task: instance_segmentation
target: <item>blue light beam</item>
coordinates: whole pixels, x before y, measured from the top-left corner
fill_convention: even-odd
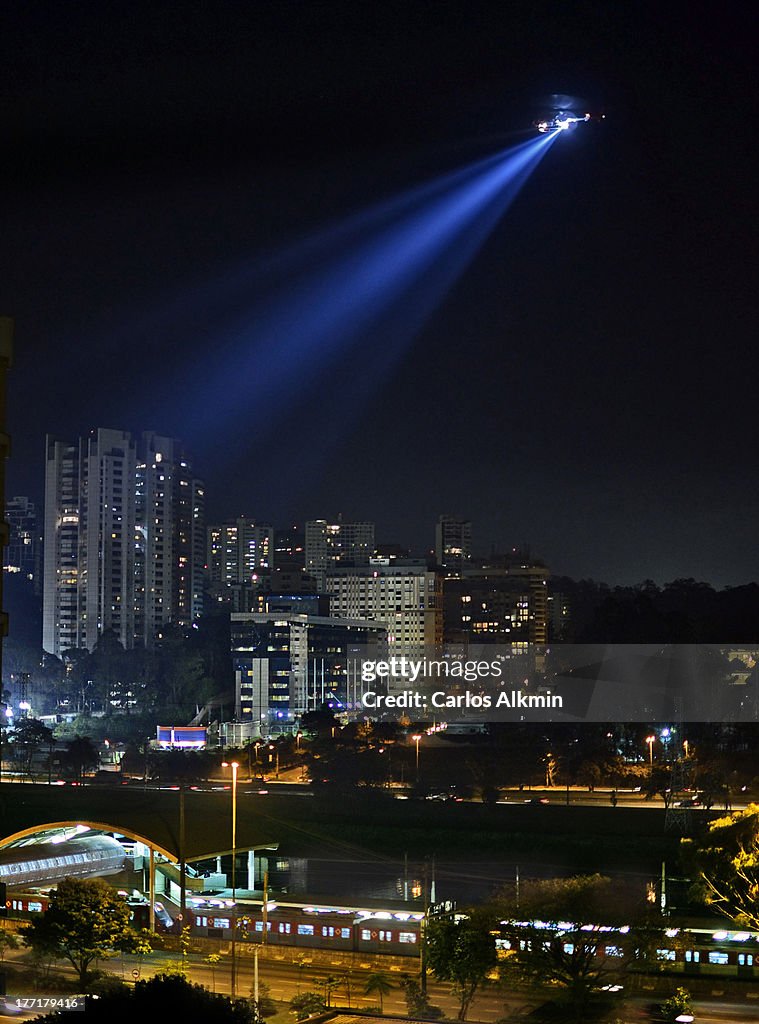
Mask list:
[[[281,257],[290,275],[268,300],[258,301],[209,340],[216,372],[204,378],[195,406],[211,409],[215,433],[224,425],[231,428],[242,420],[248,428],[271,423],[276,415],[287,415],[304,391],[317,386],[321,374],[382,329],[384,352],[365,352],[375,371],[390,368],[407,349],[409,343],[471,261],[543,157],[558,133],[543,135],[358,214],[316,238],[303,242],[293,258]],[[193,368],[182,394],[183,406],[189,401],[188,388],[197,388],[197,367]],[[207,352],[202,369],[208,371]]]

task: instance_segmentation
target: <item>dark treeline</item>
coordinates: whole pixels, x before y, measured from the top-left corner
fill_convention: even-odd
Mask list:
[[[565,596],[569,603],[571,617],[569,640],[591,643],[676,643],[759,644],[759,585],[754,583],[717,590],[707,583],[691,579],[677,579],[660,587],[650,580],[631,586],[611,586],[591,580],[576,581],[566,577],[554,577],[551,582],[551,592]]]

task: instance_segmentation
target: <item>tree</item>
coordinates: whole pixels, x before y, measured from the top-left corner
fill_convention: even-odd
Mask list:
[[[258,999],[255,998],[255,983],[251,988],[251,997],[249,1001],[254,1015],[254,1020],[258,1022],[263,1020],[268,1017],[274,1016],[277,1012],[277,1005],[271,994],[270,986],[265,981],[259,981],[258,988]]]
[[[99,761],[99,755],[97,747],[88,736],[77,736],[68,742],[65,757],[65,761],[75,779],[81,782],[87,770],[98,767]]]
[[[750,804],[747,808],[710,822],[706,836],[698,845],[692,840],[683,840],[684,847],[692,860],[698,880],[694,888],[695,894],[704,902],[729,918],[741,927],[759,928],[759,804]]]
[[[221,960],[221,955],[217,953],[213,952],[204,957],[204,963],[208,964],[211,968],[212,978],[212,989],[215,993],[215,968]]]
[[[407,976],[402,979],[400,984],[405,996],[408,1016],[417,1019],[437,1020],[443,1016],[443,1011],[440,1007],[431,1005],[427,995],[422,989],[418,980],[414,977]]]
[[[668,808],[672,798],[671,781],[671,773],[670,769],[663,765],[654,765],[653,769],[649,772],[643,780],[642,787],[644,794],[646,800],[651,799],[657,795],[661,795],[666,808]]]
[[[151,979],[137,982],[133,988],[125,987],[119,990],[106,992],[94,1001],[88,1000],[86,1018],[89,1024],[119,1024],[123,1021],[137,1021],[180,1020],[185,1024],[254,1024],[253,1012],[247,1000],[243,999],[232,1000],[225,996],[208,992],[203,986],[191,983],[179,975],[158,974]],[[53,1014],[37,1019],[43,1021],[62,1021],[69,1014]]]
[[[383,1004],[384,996],[390,993],[393,987],[386,973],[379,971],[377,972],[372,972],[367,978],[364,990],[366,995],[378,995],[380,1013],[383,1013]]]
[[[0,932],[0,963],[4,960],[5,956],[8,951],[17,949],[19,944],[17,936],[12,932],[1,929]]]
[[[684,987],[678,987],[674,995],[667,999],[661,1006],[661,1010],[668,1021],[675,1022],[680,1015],[692,1014],[693,1010],[690,993]]]
[[[67,959],[78,973],[80,985],[85,986],[92,965],[95,961],[108,958],[116,950],[131,951],[139,938],[129,926],[130,910],[125,901],[113,891],[107,883],[100,879],[83,879],[67,878],[59,883],[47,910],[33,920],[23,933],[24,942],[37,954],[51,953],[57,958]]]
[[[501,972],[532,983],[559,985],[568,1001],[573,1020],[585,1021],[593,994],[622,975],[633,959],[654,956],[661,930],[643,893],[623,887],[600,875],[523,882],[518,900],[515,892],[502,896],[498,907],[511,948]]]
[[[456,920],[448,919],[432,920],[427,928],[426,945],[427,962],[438,979],[452,982],[454,993],[460,1001],[458,1020],[463,1021],[479,986],[483,983],[497,962],[495,941],[491,931],[491,921],[489,916],[480,911]]]
[[[49,748],[53,742],[53,732],[40,721],[33,718],[19,720],[14,727],[12,736],[14,751],[22,771],[27,774],[31,774],[35,755],[41,747]]]
[[[289,1005],[290,1011],[295,1017],[297,1022],[303,1020],[309,1017],[323,1012],[326,1008],[326,1003],[321,993],[314,991],[308,991],[297,995],[291,999]]]

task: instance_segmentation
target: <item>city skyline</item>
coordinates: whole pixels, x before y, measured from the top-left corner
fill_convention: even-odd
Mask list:
[[[471,518],[485,548],[528,543],[560,573],[617,583],[693,576],[723,587],[759,578],[753,535],[759,490],[748,472],[756,440],[751,383],[755,378],[751,137],[747,134],[752,76],[744,15],[734,7],[714,24],[689,7],[650,5],[533,11],[476,3],[401,7],[358,4],[229,11],[223,23],[199,10],[172,34],[162,12],[136,15],[105,40],[81,10],[67,19],[17,10],[9,17],[5,71],[13,114],[7,127],[14,158],[3,169],[5,239],[0,304],[17,319],[15,365],[9,381],[8,422],[14,441],[7,492],[39,499],[43,434],[78,436],[100,423],[185,438],[211,494],[209,520],[251,509],[266,522],[306,521],[326,509],[382,524],[382,535],[418,550],[430,547],[428,523],[446,510]],[[425,276],[390,317],[365,324],[354,347],[336,359],[327,336],[323,361],[306,367],[298,333],[261,350],[254,370],[240,370],[252,350],[248,335],[275,307],[303,320],[312,257],[325,247],[339,270],[367,251],[367,236],[349,232],[446,178],[529,140],[544,97],[557,91],[580,97],[607,119],[562,133],[432,309]],[[248,409],[234,425],[225,420],[232,392]],[[432,263],[434,273],[452,272],[450,248]],[[321,297],[341,303],[340,277]]]

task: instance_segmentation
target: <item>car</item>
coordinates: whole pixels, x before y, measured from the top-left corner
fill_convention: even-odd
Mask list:
[[[548,798],[544,797],[537,797],[528,799],[524,802],[528,805],[544,805],[549,803]]]
[[[680,808],[694,808],[703,806],[702,801],[699,797],[688,797],[678,802],[676,806]]]

